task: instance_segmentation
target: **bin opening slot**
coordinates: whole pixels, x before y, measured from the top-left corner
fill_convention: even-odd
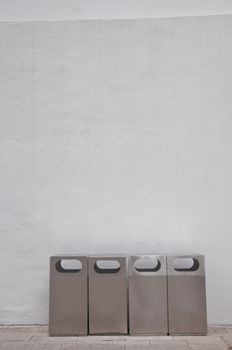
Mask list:
[[[161,263],[159,259],[155,258],[146,257],[142,257],[135,261],[134,265],[134,269],[139,272],[155,272],[159,271],[161,267]]]
[[[68,259],[64,258],[66,259],[61,259],[57,261],[56,266],[57,271],[60,272],[65,273],[69,273],[80,272],[82,268],[82,264],[80,260],[76,259]]]
[[[119,272],[120,268],[121,267],[119,262],[116,260],[99,260],[95,262],[94,267],[95,271],[98,273],[104,274],[109,273],[115,273]]]
[[[184,272],[184,271],[188,272],[188,271],[192,272],[197,271],[200,265],[199,266],[199,261],[195,258],[176,258],[174,262],[174,269],[179,272]]]

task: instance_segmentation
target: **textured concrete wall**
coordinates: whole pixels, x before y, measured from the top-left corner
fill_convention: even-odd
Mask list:
[[[0,24],[0,163],[0,227],[1,231],[0,272],[0,323],[45,323],[48,319],[48,257],[55,253],[81,253],[198,251],[206,254],[209,322],[232,322],[231,292],[232,288],[231,246],[232,242],[232,155],[232,106],[231,102],[232,80],[232,48],[231,43],[232,17],[226,16],[197,18],[149,20],[58,22],[49,23]]]

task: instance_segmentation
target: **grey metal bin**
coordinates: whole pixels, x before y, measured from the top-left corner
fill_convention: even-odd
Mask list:
[[[204,255],[177,255],[175,256],[168,256],[167,260],[168,268],[168,297],[169,319],[169,332],[171,335],[180,334],[206,334],[207,332],[206,292],[205,281],[205,272]]]
[[[89,334],[127,334],[128,330],[127,319],[127,258],[124,256],[91,256],[89,259]]]
[[[87,304],[88,293],[87,286],[87,279],[88,261],[86,256],[54,256],[50,258],[50,294],[49,317],[49,333],[54,336],[85,335],[87,334],[88,319]],[[73,268],[69,266],[73,264]]]
[[[129,332],[131,335],[142,334],[144,335],[149,334],[168,334],[167,296],[167,283],[166,260],[166,256],[156,255],[137,255],[129,257]]]

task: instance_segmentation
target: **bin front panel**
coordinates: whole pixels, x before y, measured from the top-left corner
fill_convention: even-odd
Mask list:
[[[89,334],[127,334],[128,327],[127,324],[127,263],[126,257],[90,257],[89,262]],[[120,269],[116,272],[105,272],[96,271],[95,267],[96,261],[102,261],[105,260],[111,260],[118,261],[120,265]]]
[[[131,256],[129,259],[129,330],[130,334],[167,334],[168,330],[167,307],[167,287],[166,264],[166,256],[151,255],[149,256]],[[140,271],[136,270],[135,263],[140,259],[151,259],[157,262],[158,269],[154,271],[146,269],[140,269]]]
[[[180,255],[178,256],[172,256],[168,257],[168,297],[169,319],[169,334],[207,334],[207,322],[206,299],[205,273],[204,268],[204,256],[199,255],[193,256]],[[175,269],[175,259],[193,258],[196,264],[196,267],[192,269]]]
[[[50,294],[49,317],[49,329],[50,335],[86,335],[88,322],[87,311],[87,298],[88,294],[87,285],[87,257],[79,256],[56,256],[50,258]],[[71,271],[59,270],[60,261],[66,259],[81,261],[82,267],[80,271],[71,272]]]

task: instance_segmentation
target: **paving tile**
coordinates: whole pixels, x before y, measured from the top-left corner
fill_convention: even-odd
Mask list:
[[[209,327],[208,335],[216,334],[217,335],[227,334],[232,333],[232,326],[228,326],[229,325],[225,326],[217,326]]]
[[[219,326],[209,327],[209,336],[131,336],[127,335],[119,336],[95,336],[73,337],[50,337],[48,333],[48,326],[5,326],[0,328],[0,349],[4,350],[107,350],[183,350],[225,350],[232,349],[232,326]]]
[[[147,335],[149,336],[144,336],[140,335],[142,336],[128,336],[127,340],[128,342],[133,341],[133,342],[137,341],[135,342],[140,342],[140,341],[149,343],[149,342],[153,340],[153,341],[158,340],[168,340],[168,341],[172,340],[172,337],[166,336],[155,336]]]
[[[148,337],[150,341],[173,341],[173,337],[171,336],[150,336]]]
[[[106,341],[105,344],[84,343],[78,344],[78,343],[74,345],[66,344],[62,345],[62,346],[61,350],[123,350],[125,349],[125,345],[123,344],[116,344],[110,343]]]
[[[0,341],[4,341],[8,340],[13,341],[13,340],[18,341],[23,341],[21,340],[27,341],[31,336],[31,330],[22,328],[14,327],[1,327],[0,330]]]
[[[183,341],[175,341],[177,342],[169,341],[171,342],[167,341],[163,342],[164,341],[159,341],[153,342],[152,340],[151,344],[155,346],[154,349],[167,350],[188,350],[190,349],[188,343]]]
[[[77,337],[77,342],[80,341],[87,341],[92,343],[93,342],[103,342],[108,341],[112,342],[114,340],[122,341],[126,341],[127,340],[127,336],[109,335],[101,335],[103,336],[95,335],[88,335],[90,336],[81,337]]]
[[[188,339],[187,342],[190,344],[204,344],[202,345],[207,344],[209,344],[218,345],[219,347],[225,344],[223,340],[218,336],[219,337],[206,337],[202,339],[196,338],[196,339],[193,337]]]
[[[32,333],[37,334],[49,334],[48,327],[49,326],[43,326],[39,325],[41,326],[36,326],[33,328],[32,329]]]
[[[33,334],[29,340],[30,343],[50,344],[56,343],[61,344],[67,343],[70,344],[75,344],[77,340],[77,337],[60,337],[50,336],[47,334]]]
[[[190,344],[190,349],[193,350],[228,350],[228,348],[225,344],[223,345],[214,344],[210,343],[212,344]]]
[[[193,338],[195,337],[189,337],[188,342],[190,349],[195,350],[227,350],[228,348],[225,343],[219,336],[217,337],[212,337],[208,336],[201,339],[200,340],[200,337]]]
[[[158,349],[155,347],[156,346],[149,343],[147,343],[139,342],[141,343],[133,342],[129,342],[131,343],[127,342],[125,346],[125,350],[149,350]]]
[[[130,335],[125,338],[125,339],[118,337],[117,338],[113,337],[113,343],[119,343],[119,344],[124,341],[125,342],[129,344],[133,343],[146,344],[150,344],[151,341],[172,341],[172,337],[170,336],[150,336],[152,335],[144,336],[145,335],[137,336],[130,336]],[[112,337],[111,338],[112,340]]]
[[[177,341],[186,341],[190,343],[196,344],[201,343],[199,344],[212,343],[222,343],[222,341],[221,339],[218,335],[214,337],[206,336],[174,336],[173,338],[174,342]]]
[[[188,350],[190,349],[187,343],[185,342],[178,342],[174,343],[173,341],[158,341],[154,342],[152,340],[149,344],[145,344],[131,343],[132,344],[127,343],[126,345],[126,349],[131,350],[155,350]]]
[[[134,337],[132,336],[128,338],[126,342],[128,344],[136,343],[137,344],[149,344],[150,342],[149,338],[147,337]]]
[[[40,344],[32,343],[21,341],[8,341],[1,344],[1,350],[61,350],[61,344]]]

